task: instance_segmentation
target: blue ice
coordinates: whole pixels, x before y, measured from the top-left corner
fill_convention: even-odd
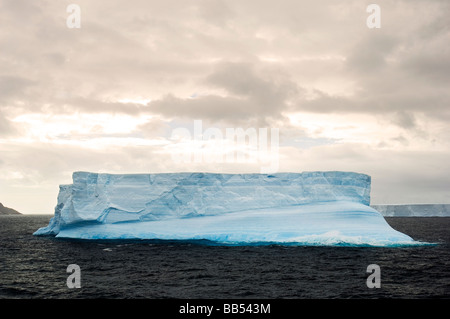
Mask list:
[[[39,228],[34,235],[51,235],[60,238],[85,239],[151,239],[174,240],[207,240],[216,244],[233,245],[255,245],[270,244],[309,245],[392,246],[419,244],[410,237],[393,229],[379,212],[369,206],[371,179],[368,175],[350,172],[331,172],[276,173],[271,175],[265,174],[166,173],[160,174],[103,174],[84,172],[74,172],[72,185],[61,185],[54,216],[47,227]]]

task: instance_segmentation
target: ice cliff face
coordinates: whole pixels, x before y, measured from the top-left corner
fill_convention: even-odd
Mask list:
[[[73,185],[61,185],[55,215],[48,226],[37,230],[34,235],[54,235],[61,237],[96,239],[136,238],[147,239],[205,239],[225,243],[286,242],[320,242],[323,238],[329,242],[346,240],[361,241],[383,240],[383,231],[386,240],[408,242],[413,239],[390,228],[378,212],[370,208],[370,176],[347,172],[319,172],[264,174],[222,174],[200,173],[134,174],[119,175],[76,172],[73,176]]]

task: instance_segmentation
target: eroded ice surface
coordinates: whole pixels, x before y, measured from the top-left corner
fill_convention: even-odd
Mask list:
[[[164,174],[130,174],[122,175],[75,172],[72,185],[61,185],[55,215],[47,226],[36,231],[34,235],[51,235],[64,238],[91,239],[155,239],[188,240],[204,239],[223,244],[249,244],[278,243],[322,245],[368,245],[383,246],[417,244],[410,237],[391,228],[380,213],[370,207],[370,176],[348,172],[319,172],[263,174],[168,173]]]

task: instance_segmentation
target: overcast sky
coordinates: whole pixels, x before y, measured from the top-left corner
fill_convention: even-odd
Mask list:
[[[146,0],[58,1],[0,0],[0,202],[24,213],[53,213],[59,184],[70,183],[73,171],[124,173],[150,173],[187,171],[236,172],[260,172],[261,161],[183,162],[175,161],[174,153],[208,148],[214,142],[174,138],[172,134],[178,127],[193,131],[194,120],[202,120],[203,129],[216,128],[225,133],[226,128],[275,128],[279,129],[278,171],[345,170],[372,175],[372,203],[450,203],[450,1],[375,1],[381,9],[381,28],[368,28],[366,21],[370,14],[366,10],[371,1],[176,0],[152,1]],[[69,28],[67,6],[72,3],[80,6],[81,28]]]

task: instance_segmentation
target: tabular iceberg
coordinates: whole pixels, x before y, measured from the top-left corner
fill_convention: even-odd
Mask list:
[[[40,228],[33,235],[50,235],[62,238],[89,239],[132,239],[207,240],[216,244],[247,245],[275,243],[305,245],[358,245],[389,246],[417,244],[412,238],[391,228],[380,213],[369,207],[371,179],[368,175],[349,172],[318,172],[262,174],[169,173],[157,174],[103,174],[84,172],[74,172],[72,185],[61,185],[54,216],[47,227]]]
[[[371,207],[380,212],[383,216],[388,217],[450,217],[450,204],[402,204],[398,205],[372,205]]]

